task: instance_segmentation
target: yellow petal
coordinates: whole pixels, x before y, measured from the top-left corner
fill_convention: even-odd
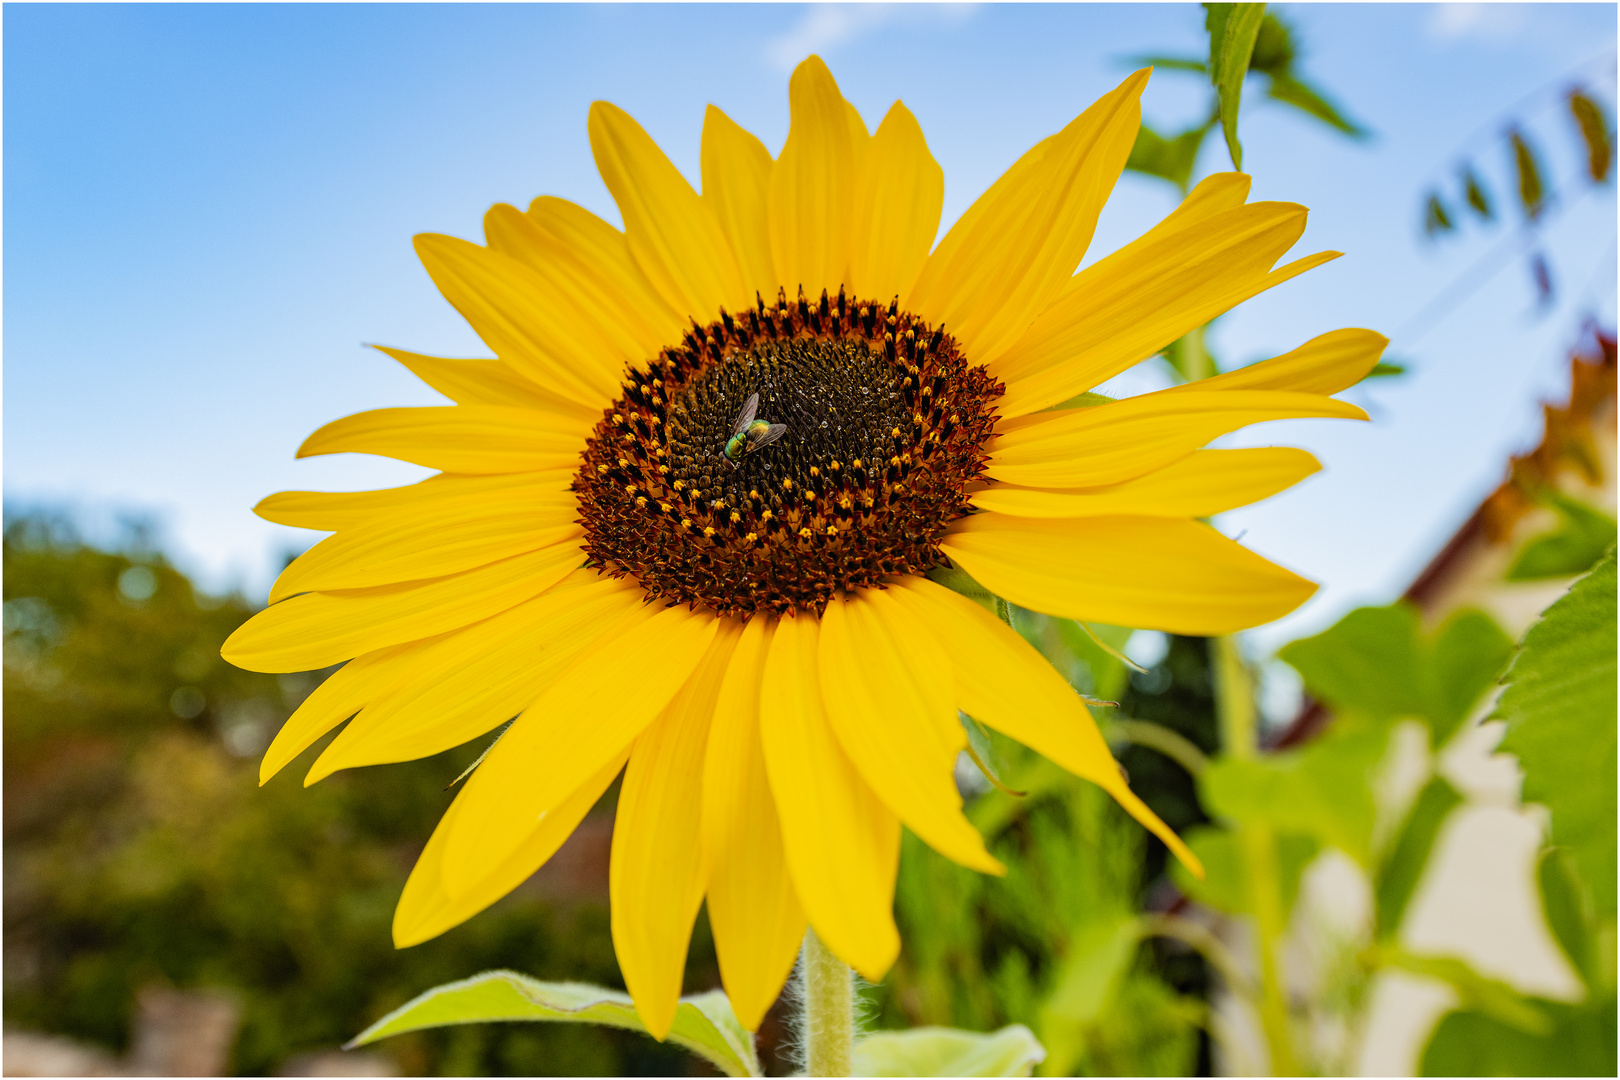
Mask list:
[[[299,458],[346,452],[378,454],[448,472],[467,474],[511,473],[577,467],[583,443],[576,425],[558,428],[553,415],[524,408],[478,405],[441,407],[385,408],[354,414],[329,423],[308,437],[296,453]]]
[[[648,349],[648,359],[660,348],[678,340],[686,324],[647,279],[636,264],[624,234],[600,218],[570,201],[543,195],[532,201],[526,215],[570,257],[570,266],[594,284],[598,291],[618,300],[616,309],[626,325]]]
[[[637,624],[641,618],[639,589],[583,569],[550,592],[436,642],[413,657],[413,666],[364,708],[312,765],[304,784],[311,785],[341,769],[424,758],[477,738],[523,711],[587,648]]]
[[[478,881],[454,896],[446,887],[443,871],[443,852],[466,795],[462,791],[444,815],[410,875],[395,912],[392,934],[396,948],[405,948],[436,937],[493,904],[531,876],[558,849],[601,796],[625,763],[626,754],[620,754],[542,819],[509,857]]]
[[[446,482],[408,503],[367,516],[364,521],[321,541],[291,563],[272,586],[269,599],[272,604],[299,592],[359,588],[446,576],[579,537],[583,530],[571,520],[577,513],[577,500],[568,488],[570,473],[533,473],[483,478],[445,478]]]
[[[780,817],[789,872],[810,924],[833,952],[872,982],[879,981],[896,959],[900,944],[891,909],[899,849],[899,821],[864,783],[837,742],[823,711],[818,664],[818,623],[812,616],[780,619],[766,660],[760,710],[760,728],[767,773]]]
[[[850,227],[855,185],[855,148],[847,106],[830,72],[818,56],[810,56],[796,67],[789,84],[791,122],[784,148],[770,175],[768,199],[769,236],[776,276],[791,300],[799,288],[812,300],[824,290],[835,294],[847,276],[850,254]]]
[[[330,532],[358,525],[381,513],[410,505],[420,499],[446,490],[445,484],[456,485],[465,478],[435,476],[417,483],[396,488],[351,492],[288,491],[267,496],[254,507],[254,513],[264,519],[282,525]]]
[[[447,846],[445,858],[447,888],[458,895],[506,859],[539,820],[630,745],[678,691],[712,640],[719,622],[709,613],[670,608],[652,610],[632,629],[587,650],[525,710],[468,780],[467,806]]]
[[[703,772],[703,835],[710,869],[707,890],[708,911],[724,986],[738,1021],[754,1032],[777,997],[794,963],[807,920],[794,892],[785,860],[780,823],[765,771],[759,721],[763,668],[774,624],[758,616],[744,627],[722,682],[707,746]]]
[[[1018,485],[1073,488],[1113,484],[1146,474],[1180,459],[1215,438],[1248,425],[1271,420],[1310,417],[1367,419],[1361,408],[1323,395],[1270,391],[1231,391],[1200,393],[1152,393],[1096,407],[1044,413],[1023,423],[1015,421],[1004,434],[997,435],[987,444],[991,453],[990,477]]]
[[[702,136],[701,160],[703,200],[711,208],[737,259],[747,290],[768,301],[774,299],[779,285],[771,256],[768,216],[768,194],[773,161],[765,145],[712,104],[707,107]]]
[[[555,319],[565,322],[573,339],[596,355],[598,367],[613,377],[613,395],[627,365],[642,363],[670,341],[651,332],[634,307],[625,301],[617,275],[602,272],[544,228],[536,215],[526,214],[507,204],[496,204],[485,214],[484,225],[488,246],[519,261],[532,270],[545,287],[544,301]]]
[[[976,507],[1015,517],[1070,518],[1120,514],[1172,517],[1205,517],[1267,498],[1320,470],[1320,465],[1310,453],[1292,447],[1198,450],[1161,469],[1119,484],[1081,490],[1051,490],[998,485],[972,495]]]
[[[260,784],[266,782],[322,736],[351,717],[370,701],[384,694],[408,672],[414,659],[438,638],[385,649],[356,658],[326,679],[300,704],[280,730],[265,753],[260,765]]]
[[[961,216],[929,259],[902,305],[945,327],[962,343],[971,363],[992,362],[1023,333],[1065,285],[1089,245],[1100,210],[1124,167],[1140,126],[1139,98],[1150,72],[1145,69],[1128,77],[1120,86],[1094,104],[1060,132],[1028,152]]]
[[[439,358],[383,346],[372,346],[400,363],[435,390],[461,405],[515,407],[554,414],[550,422],[556,429],[577,431],[582,439],[600,417],[600,410],[593,410],[551,393],[501,360]]]
[[[587,125],[597,166],[621,213],[631,254],[645,276],[678,314],[704,323],[714,318],[722,306],[737,311],[749,306],[752,298],[716,217],[644,130],[628,114],[608,103],[599,101],[592,104]]]
[[[944,172],[929,153],[921,128],[910,112],[897,100],[881,124],[866,151],[855,187],[851,236],[850,274],[852,287],[858,296],[884,301],[907,291],[918,276],[937,235],[944,195]]]
[[[908,576],[892,591],[896,602],[910,609],[951,658],[957,705],[969,715],[1033,749],[1070,772],[1097,784],[1116,798],[1129,813],[1167,844],[1176,856],[1201,878],[1202,867],[1173,831],[1131,793],[1090,712],[1058,673],[1022,638],[978,604],[926,579]]]
[[[1005,355],[989,364],[991,372],[1008,385],[997,407],[1004,417],[1019,416],[1049,407],[1105,381],[1243,301],[1337,256],[1330,251],[1300,259],[1275,270],[1268,269],[1303,235],[1307,211],[1288,203],[1258,203],[1205,213],[1213,203],[1207,203],[1195,214],[1172,216],[1141,239],[1076,274]]]
[[[645,1027],[655,1038],[664,1039],[672,1023],[681,993],[688,944],[707,878],[701,832],[702,781],[706,742],[721,682],[742,625],[726,619],[694,673],[658,719],[635,741],[617,805],[610,869],[611,925],[615,951],[625,983]]]
[[[1236,544],[1205,524],[1189,520],[1126,516],[1046,521],[980,513],[957,522],[941,546],[948,556],[993,593],[1032,610],[1079,620],[1194,635],[1228,634],[1282,617],[1308,599],[1317,586]]]
[[[942,854],[968,867],[995,874],[1004,868],[985,851],[982,839],[963,815],[954,777],[954,761],[966,742],[950,693],[950,663],[922,630],[881,591],[864,590],[849,599],[829,602],[821,623],[820,648],[821,693],[827,717],[839,743],[864,780],[905,825]]]
[[[619,369],[612,355],[600,352],[600,338],[571,321],[567,309],[555,302],[543,277],[509,255],[454,237],[422,233],[414,238],[415,250],[437,287],[500,359],[551,392],[587,407],[602,408],[617,395]]]
[[[1234,371],[1170,388],[1175,391],[1195,390],[1277,390],[1329,394],[1345,389],[1361,381],[1376,365],[1389,340],[1373,330],[1347,328],[1320,335],[1289,353]]]
[[[260,612],[228,637],[221,654],[234,665],[257,671],[292,672],[323,668],[371,651],[448,632],[495,615],[547,590],[584,562],[584,555],[577,544],[564,544],[530,553],[436,581],[294,596]]]

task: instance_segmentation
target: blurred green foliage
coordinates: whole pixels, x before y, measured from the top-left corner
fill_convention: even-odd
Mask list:
[[[5,1020],[9,1025],[124,1046],[136,990],[147,983],[226,988],[240,1004],[244,1021],[231,1068],[244,1075],[273,1073],[290,1053],[335,1047],[425,988],[486,967],[516,966],[548,978],[580,978],[622,987],[611,947],[605,895],[558,902],[527,888],[433,942],[396,952],[388,936],[393,907],[417,853],[451,797],[444,789],[477,752],[474,745],[419,762],[340,774],[306,791],[299,782],[319,746],[260,789],[256,754],[321,675],[269,676],[234,669],[219,659],[219,645],[253,610],[239,597],[208,597],[155,554],[107,552],[83,543],[64,519],[33,513],[7,522],[4,535],[5,877]],[[574,1025],[491,1026],[404,1036],[382,1048],[408,1074],[669,1074],[689,1071],[687,1054],[629,1033]],[[701,920],[688,970],[693,990],[718,985],[711,941]]]

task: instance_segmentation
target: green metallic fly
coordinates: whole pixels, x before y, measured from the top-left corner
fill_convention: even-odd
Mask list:
[[[761,449],[778,440],[788,430],[784,424],[771,424],[755,419],[759,403],[759,394],[753,393],[747,399],[733,426],[733,432],[724,446],[723,456],[734,468],[740,468],[740,463],[748,453]]]

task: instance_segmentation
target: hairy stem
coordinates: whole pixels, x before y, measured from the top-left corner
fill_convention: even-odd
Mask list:
[[[802,948],[799,973],[803,1006],[803,1033],[807,1071],[810,1077],[846,1077],[851,1075],[854,1022],[854,983],[852,970],[820,942],[813,929],[807,929]]]

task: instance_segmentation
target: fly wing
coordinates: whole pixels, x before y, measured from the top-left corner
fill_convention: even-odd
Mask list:
[[[745,402],[733,426],[733,435],[742,434],[754,420],[757,413],[759,402],[758,392],[750,394]]]
[[[780,439],[787,430],[786,424],[771,424],[765,432],[756,436],[751,436],[749,442],[749,448],[755,450],[765,447]]]

